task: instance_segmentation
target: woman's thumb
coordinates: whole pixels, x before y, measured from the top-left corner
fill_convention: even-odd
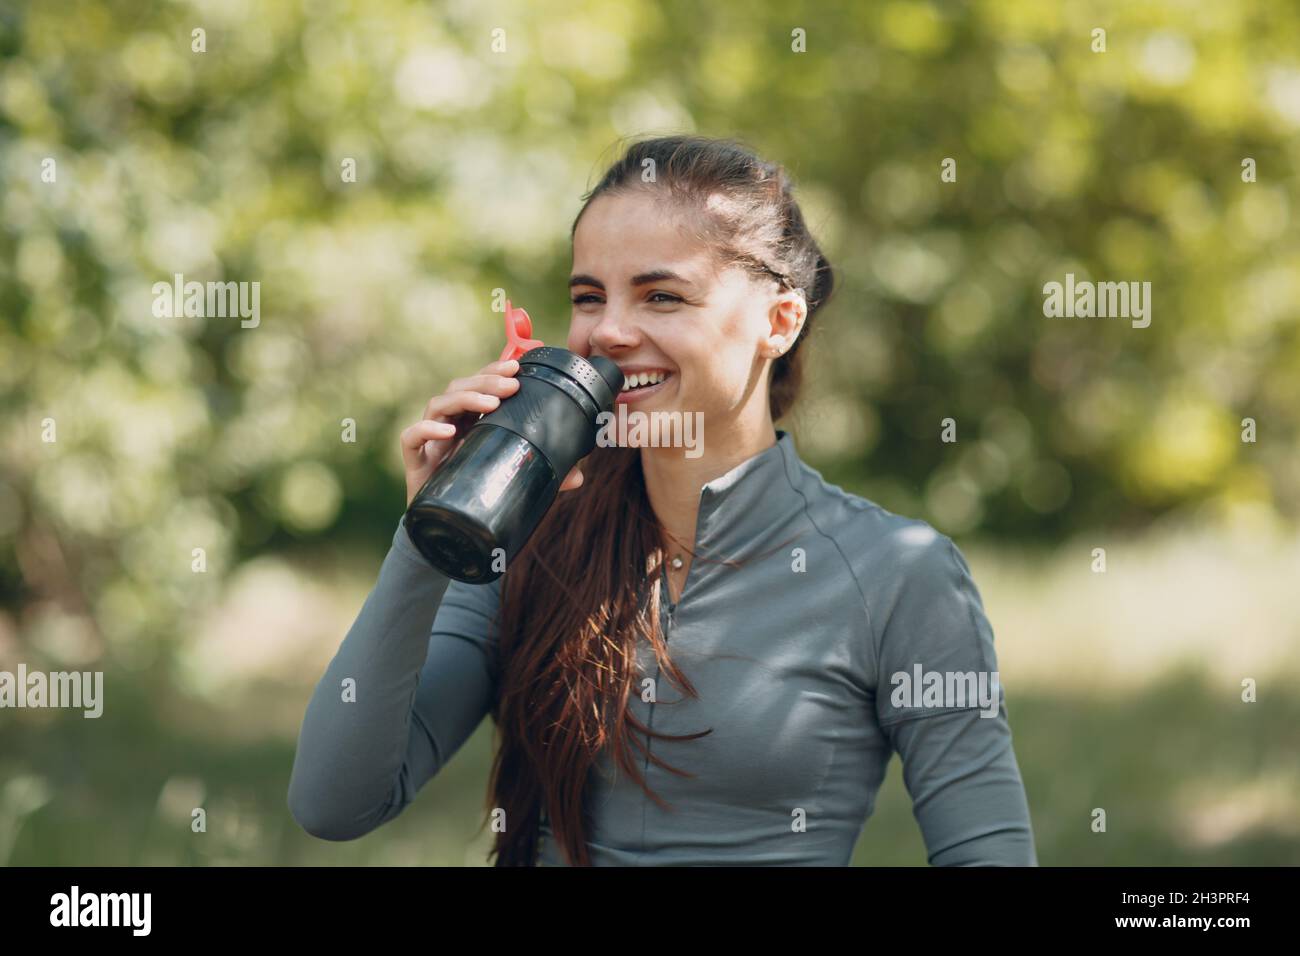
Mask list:
[[[575,466],[566,477],[562,483],[559,490],[564,491],[573,490],[579,488],[583,484],[584,476],[582,472]]]

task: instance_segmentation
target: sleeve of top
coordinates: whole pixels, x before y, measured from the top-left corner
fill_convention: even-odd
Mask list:
[[[374,587],[310,699],[301,728],[288,794],[289,811],[301,827],[318,838],[338,841],[359,838],[401,813],[419,789],[449,761],[490,710],[497,686],[495,621],[502,579],[481,586],[450,580],[420,555],[408,538],[403,516]]]
[[[876,711],[881,726],[902,760],[904,780],[932,865],[1038,865],[1026,796],[1013,748],[990,626],[966,561],[950,539],[928,528],[928,534],[909,533],[910,544],[903,547],[901,575],[890,575],[871,611],[880,616],[873,624],[878,637]],[[936,690],[938,678],[944,682],[942,695]]]

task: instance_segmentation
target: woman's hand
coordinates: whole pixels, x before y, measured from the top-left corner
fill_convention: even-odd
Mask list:
[[[442,394],[432,397],[426,406],[422,420],[408,427],[401,433],[400,442],[406,476],[407,506],[441,463],[449,457],[479,417],[496,409],[502,400],[514,394],[520,386],[515,376],[519,369],[518,360],[490,363],[473,376],[453,380]],[[573,490],[581,486],[584,477],[575,465],[561,484],[559,491]]]

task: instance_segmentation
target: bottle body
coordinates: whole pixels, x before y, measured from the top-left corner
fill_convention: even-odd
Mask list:
[[[424,556],[451,578],[469,583],[486,583],[498,577],[505,563],[527,540],[556,496],[560,481],[550,464],[527,439],[497,425],[473,427],[458,452],[433,473],[412,502],[407,519],[408,534]]]

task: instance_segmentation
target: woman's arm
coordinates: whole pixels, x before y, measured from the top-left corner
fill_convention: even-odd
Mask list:
[[[1028,804],[1014,752],[993,642],[993,634],[968,566],[951,540],[931,530],[930,536],[911,532],[901,558],[902,574],[883,590],[871,612],[880,613],[876,710],[882,727],[902,759],[904,780],[933,865],[1037,865]]]
[[[400,813],[420,789],[452,757],[489,711],[495,692],[495,636],[492,629],[502,579],[487,585],[467,585],[452,581],[430,564],[409,541],[403,518],[399,525],[374,587],[311,698],[302,725],[288,795],[288,805],[295,820],[310,834],[326,840],[349,840],[363,836]]]
[[[913,801],[913,811],[925,840],[929,863],[936,866],[1037,866],[1037,860],[1027,802],[1004,713],[996,718],[983,718],[977,710],[966,710],[901,721],[894,727],[890,738],[902,759],[905,785]]]

